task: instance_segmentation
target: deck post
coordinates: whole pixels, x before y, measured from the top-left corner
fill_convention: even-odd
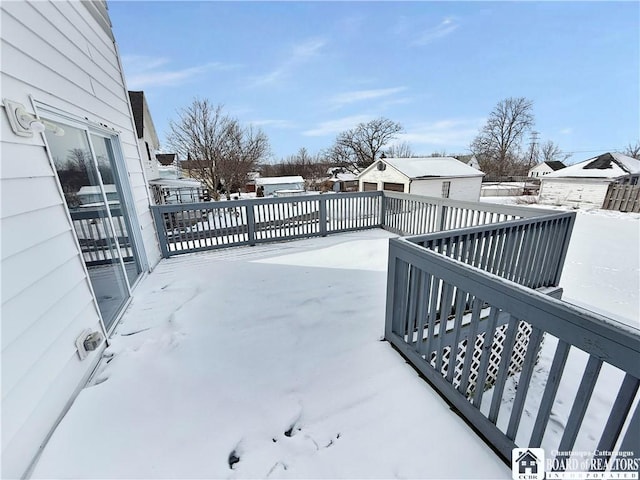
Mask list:
[[[247,231],[248,241],[250,246],[256,246],[256,240],[255,235],[256,231],[255,218],[253,204],[248,204],[245,208],[246,213],[247,227]]]
[[[327,210],[326,197],[322,195],[319,200],[319,210],[320,234],[323,238],[327,236]]]
[[[155,206],[151,206],[152,214],[154,219],[155,227],[158,238],[160,248],[163,258],[169,258],[170,256],[168,248],[168,239],[166,233],[164,222],[163,218],[164,216],[159,207],[154,205]]]

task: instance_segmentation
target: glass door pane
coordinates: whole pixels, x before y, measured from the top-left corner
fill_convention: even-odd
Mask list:
[[[142,271],[138,261],[138,257],[134,250],[134,245],[130,236],[129,215],[127,215],[126,207],[123,197],[120,183],[116,174],[116,165],[111,140],[91,133],[91,140],[96,158],[98,168],[104,187],[117,238],[130,285],[134,283]]]
[[[117,243],[95,161],[92,154],[86,131],[66,125],[60,125],[64,130],[64,136],[55,136],[46,130],[46,137],[66,201],[81,248],[83,257],[105,326],[107,330],[130,295]]]

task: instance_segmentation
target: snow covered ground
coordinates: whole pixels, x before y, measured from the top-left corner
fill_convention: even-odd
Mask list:
[[[102,365],[91,386],[84,389],[50,440],[33,474],[38,478],[511,478],[511,472],[389,345],[383,341],[387,243],[391,234],[378,229],[344,235],[188,255],[163,261],[140,286],[107,351],[110,360]],[[569,301],[591,306],[638,327],[640,215],[599,212],[579,212],[561,284]]]

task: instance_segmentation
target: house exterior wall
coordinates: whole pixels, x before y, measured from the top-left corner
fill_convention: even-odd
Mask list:
[[[389,165],[387,165],[385,170],[381,171],[376,168],[374,168],[362,173],[358,178],[359,186],[359,191],[364,191],[363,183],[375,183],[377,186],[377,190],[383,190],[383,183],[400,183],[404,185],[404,192],[409,194],[409,178]]]
[[[528,176],[531,177],[540,177],[548,174],[553,172],[554,170],[545,163],[543,163],[536,166],[529,170]]]
[[[22,477],[57,422],[98,361],[100,349],[81,362],[76,352],[75,339],[84,329],[101,330],[98,312],[56,175],[49,161],[42,134],[30,138],[16,136],[8,125],[5,113],[1,112],[1,149],[2,153],[0,227],[2,231],[2,436],[2,478]],[[108,125],[119,132],[120,146],[128,169],[135,209],[149,265],[154,266],[161,258],[149,205],[149,198],[119,59],[106,18],[99,13],[105,6],[82,2],[2,2],[1,48],[2,52],[1,80],[3,97],[23,104],[28,112],[34,113],[33,99],[38,106],[46,105],[74,117]]]
[[[605,198],[609,184],[613,182],[613,179],[563,178],[546,178],[542,177],[539,198],[540,203],[549,204],[574,206],[578,207],[589,206],[601,207]]]
[[[138,140],[140,151],[142,157],[146,175],[148,180],[158,179],[160,176],[158,163],[155,152],[159,150],[160,145],[157,137],[149,133],[155,131],[154,127],[150,120],[150,116],[148,110],[145,108],[143,135],[143,138],[139,139]]]
[[[262,186],[264,190],[264,196],[272,196],[277,192],[283,190],[304,190],[305,188],[304,181],[300,182],[278,183],[262,183],[260,178],[256,180],[256,186]]]
[[[450,181],[449,198],[455,200],[474,201],[478,201],[480,196],[482,177],[458,177],[446,178],[444,177],[414,180],[410,183],[410,189],[409,193],[420,195],[440,198],[442,195],[442,188],[445,181]]]

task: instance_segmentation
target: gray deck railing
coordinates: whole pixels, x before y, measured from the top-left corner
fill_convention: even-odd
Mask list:
[[[575,213],[509,222],[499,225],[390,240],[385,338],[399,350],[510,463],[512,447],[544,447],[561,451],[571,450],[577,440],[588,443],[589,439],[579,437],[581,427],[602,367],[606,365],[619,369],[624,377],[612,398],[607,420],[599,440],[592,442],[590,451],[611,452],[615,450],[640,452],[640,412],[634,401],[640,382],[640,336],[636,330],[556,299],[527,287],[550,287],[557,285]],[[558,444],[542,444],[550,422],[553,406],[569,355],[577,351],[588,357],[577,392],[570,399],[572,404]],[[536,365],[543,339],[548,348],[555,348],[551,365],[545,376]],[[520,371],[513,402],[502,403],[507,379]],[[536,368],[537,382],[545,385],[541,396],[528,395]],[[522,423],[524,405],[535,414],[535,421]],[[483,402],[484,396],[491,396],[490,401]]]
[[[296,239],[371,228],[384,228],[392,232],[404,235],[421,234],[472,226],[497,223],[515,219],[533,217],[548,214],[546,210],[458,201],[379,191],[299,196],[280,198],[263,198],[217,202],[190,203],[174,205],[156,205],[151,207],[154,217],[162,251],[165,258],[173,255],[226,247]]]
[[[386,192],[362,192],[156,206],[152,207],[163,256],[241,245],[296,239],[369,228],[380,228],[411,237],[390,240],[385,336],[499,451],[506,460],[515,446],[540,447],[550,421],[552,408],[569,353],[578,350],[590,356],[558,447],[569,451],[576,441],[603,363],[624,371],[624,378],[614,399],[597,450],[612,451],[621,437],[620,449],[640,451],[637,438],[632,434],[640,428],[640,413],[633,403],[640,383],[640,341],[637,332],[592,313],[556,300],[561,290],[557,289],[576,213],[565,213],[533,208],[473,203]],[[530,431],[520,427],[526,402],[532,402],[528,393],[543,341],[556,349],[541,398],[533,408],[537,413]],[[507,379],[519,374],[516,396],[509,408],[501,406]]]
[[[549,214],[548,210],[516,206],[502,205],[426,197],[392,192],[384,192],[383,198],[384,206],[384,229],[403,235],[418,235],[474,226],[498,223],[521,218],[537,217]]]
[[[81,247],[84,260],[88,266],[94,266],[112,263],[118,259],[114,238],[117,238],[120,249],[125,261],[133,259],[133,254],[131,242],[125,220],[120,207],[111,207],[110,211],[113,219],[114,233],[103,209],[82,209],[71,212],[72,221]]]

